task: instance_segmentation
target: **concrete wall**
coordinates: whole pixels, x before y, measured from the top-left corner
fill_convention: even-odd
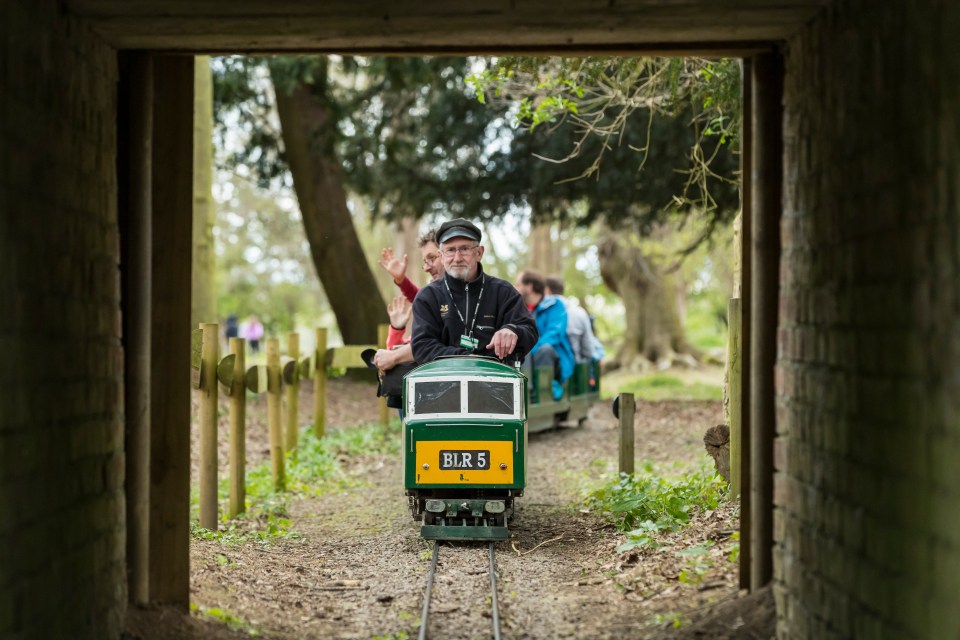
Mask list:
[[[780,638],[960,638],[960,342],[960,55],[955,34],[960,33],[960,4],[932,0],[884,2],[840,0],[788,43],[785,94],[785,176],[779,348],[777,373],[779,438],[776,451],[775,578]]]
[[[59,14],[59,2],[0,2],[0,638],[117,638],[125,609],[122,393],[115,151],[116,55],[85,28]]]

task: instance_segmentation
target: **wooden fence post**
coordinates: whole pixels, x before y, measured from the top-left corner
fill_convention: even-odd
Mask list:
[[[286,398],[287,402],[286,425],[286,451],[296,451],[298,443],[298,418],[299,374],[299,334],[291,331],[288,335],[287,356],[292,359],[290,379],[286,381]]]
[[[202,332],[200,392],[200,435],[199,446],[200,466],[199,473],[200,495],[200,526],[210,530],[218,530],[217,461],[217,430],[218,386],[217,375],[219,340],[218,325],[214,323],[201,323],[200,328]]]
[[[730,429],[730,497],[737,498],[741,492],[742,437],[741,352],[741,302],[739,298],[731,298],[728,303],[728,330],[727,363],[728,393]]]
[[[230,387],[230,490],[229,517],[234,518],[245,510],[245,401],[246,397],[245,378],[245,356],[246,340],[242,338],[231,337],[229,346],[231,353],[235,356],[233,377]]]
[[[380,324],[378,327],[378,348],[385,349],[389,330],[389,325],[385,324]],[[386,397],[380,397],[380,421],[385,426],[389,426],[389,410],[386,403]]]
[[[326,362],[327,340],[327,328],[316,328],[315,368],[314,387],[314,432],[317,438],[322,438],[325,433],[326,418],[325,414],[326,404],[327,369]]]
[[[634,394],[622,392],[619,396],[619,432],[620,436],[619,447],[619,472],[634,475],[634,426],[635,404]]]
[[[270,436],[272,469],[275,491],[285,491],[285,472],[282,415],[282,384],[280,366],[280,353],[279,340],[275,338],[266,339],[267,375],[268,426]]]

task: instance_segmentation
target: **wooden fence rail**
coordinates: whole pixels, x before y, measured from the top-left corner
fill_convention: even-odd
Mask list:
[[[268,394],[268,422],[274,486],[278,492],[285,489],[285,453],[296,451],[299,437],[299,416],[298,397],[300,380],[313,378],[315,395],[313,425],[316,436],[323,437],[326,426],[326,400],[328,368],[367,368],[361,357],[362,351],[378,345],[349,345],[327,348],[327,328],[316,328],[316,349],[308,356],[301,358],[298,333],[288,333],[286,354],[281,354],[279,339],[266,339],[267,364],[245,367],[245,339],[230,338],[230,354],[220,360],[218,324],[204,322],[192,335],[191,349],[192,385],[199,391],[200,469],[200,525],[214,531],[219,521],[217,491],[217,432],[218,390],[230,396],[229,517],[233,518],[245,510],[245,442],[246,392]],[[381,399],[379,417],[386,426],[389,420],[385,399]],[[381,348],[385,346],[386,325],[380,325],[378,333]],[[286,390],[286,423],[282,421],[284,390]]]

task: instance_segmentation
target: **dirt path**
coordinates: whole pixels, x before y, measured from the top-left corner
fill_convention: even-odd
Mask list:
[[[586,492],[615,477],[617,452],[616,424],[606,404],[595,406],[585,426],[530,435],[528,487],[518,506],[510,540],[495,545],[503,637],[512,639],[710,637],[769,637],[772,618],[764,617],[755,636],[744,626],[758,605],[737,611],[736,564],[730,558],[736,544],[730,534],[737,529],[736,505],[724,505],[710,513],[696,514],[692,526],[666,537],[660,549],[621,554],[614,550],[624,537],[581,505]],[[417,637],[424,587],[432,543],[420,539],[402,493],[400,456],[367,456],[345,462],[359,486],[289,502],[291,529],[303,537],[229,547],[214,541],[194,540],[191,545],[191,601],[248,631],[270,639],[332,638],[397,640]],[[479,543],[443,543],[431,607],[429,638],[491,638],[486,546]],[[703,431],[721,421],[719,402],[639,403],[635,428],[637,462],[650,461],[660,473],[688,471],[704,464]],[[708,564],[696,581],[680,581],[681,572],[690,564],[676,551],[712,540]],[[375,404],[353,395],[371,392],[365,385],[345,385],[332,394],[361,413],[375,413]],[[735,607],[716,623],[705,620],[718,604]],[[214,635],[208,622],[203,637],[247,637],[220,629]],[[253,458],[267,447],[247,441]],[[129,637],[152,638],[148,630]],[[300,407],[313,405],[306,397]]]

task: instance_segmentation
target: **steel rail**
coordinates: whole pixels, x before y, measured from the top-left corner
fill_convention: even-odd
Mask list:
[[[497,593],[496,574],[494,564],[494,542],[489,543],[489,567],[492,609],[492,614],[493,636],[494,640],[500,640],[500,632],[499,615]]]
[[[418,640],[426,640],[426,632],[428,619],[430,599],[439,552],[439,540],[435,540],[433,550],[431,564],[427,577],[427,582],[425,595],[421,618],[421,625],[419,633]]]
[[[423,607],[421,617],[421,624],[417,640],[426,640],[430,601],[439,553],[439,540],[435,540],[430,568],[427,575],[427,580]],[[500,625],[495,566],[494,565],[494,545],[492,541],[489,545],[489,567],[492,610],[493,640],[500,640]]]

